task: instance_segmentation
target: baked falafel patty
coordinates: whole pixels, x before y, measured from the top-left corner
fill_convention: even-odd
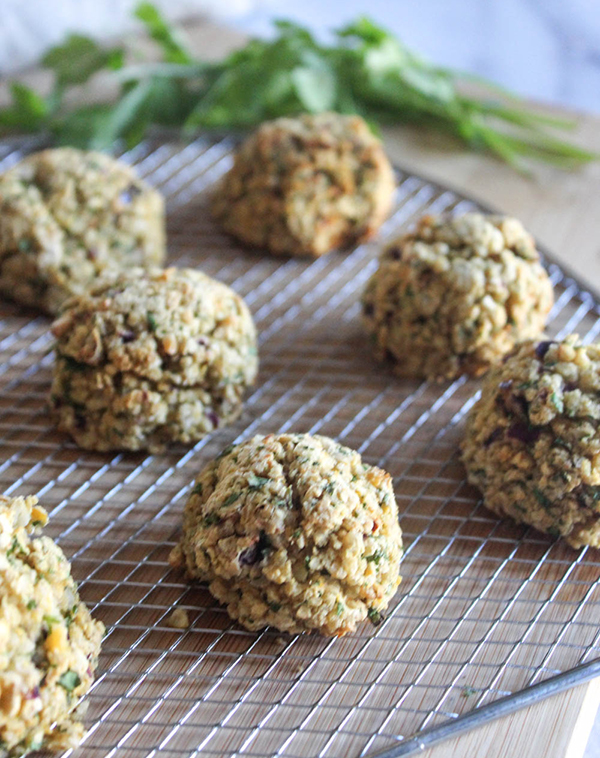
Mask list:
[[[34,496],[12,498],[0,496],[0,751],[3,755],[16,756],[44,747],[57,750],[76,746],[85,732],[75,711],[82,696],[88,692],[93,681],[104,627],[101,622],[93,620],[85,604],[80,601],[76,584],[71,576],[69,563],[62,551],[49,537],[34,535],[47,521],[47,515]]]
[[[561,536],[576,549],[585,545],[600,546],[600,344],[582,345],[575,334],[561,341],[546,340],[522,344],[500,365],[491,371],[483,383],[481,397],[468,416],[462,455],[470,482],[481,490],[486,507],[500,515],[505,515],[556,537]]]
[[[402,539],[391,476],[383,470],[363,463],[358,453],[323,436],[303,434],[262,435],[228,448],[200,474],[185,508],[182,539],[171,555],[172,565],[185,568],[189,577],[207,582],[213,597],[225,604],[231,617],[252,631],[271,625],[282,631],[298,633],[316,630],[323,634],[341,636],[367,618],[377,625],[400,583],[399,565],[402,554]]]
[[[264,123],[240,146],[232,168],[221,181],[213,200],[213,213],[224,229],[245,244],[266,249],[275,254],[318,257],[334,249],[358,243],[374,235],[389,213],[395,185],[393,172],[380,141],[374,136],[362,118],[331,113],[282,118]]]
[[[50,401],[60,429],[69,433],[82,448],[100,450],[145,450],[160,451],[169,442],[191,443],[233,420],[241,412],[244,392],[255,380],[258,366],[256,332],[251,315],[242,298],[225,285],[196,270],[171,268],[150,270],[134,269],[100,282],[86,293],[68,301],[62,314],[51,327],[56,338],[54,372]]]
[[[378,359],[389,361],[397,374],[434,379],[451,379],[463,374],[479,376],[519,342],[536,337],[542,332],[553,301],[551,282],[541,264],[533,239],[517,219],[468,213],[458,217],[424,216],[414,231],[404,235],[387,246],[380,259],[379,266],[367,284],[363,297],[363,319]]]

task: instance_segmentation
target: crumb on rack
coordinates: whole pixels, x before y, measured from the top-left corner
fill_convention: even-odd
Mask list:
[[[187,611],[182,608],[175,608],[171,614],[167,618],[165,622],[166,626],[178,629],[187,629],[190,625],[189,617]]]

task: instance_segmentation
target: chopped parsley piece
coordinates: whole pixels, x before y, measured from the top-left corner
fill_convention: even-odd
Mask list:
[[[217,459],[218,460],[226,456],[233,450],[235,446],[231,444],[227,446],[218,454]]]
[[[58,684],[64,688],[69,694],[75,689],[81,684],[81,679],[77,673],[69,669],[60,676],[58,680]]]
[[[23,552],[23,548],[19,541],[17,537],[14,537],[11,547],[6,551],[6,555],[9,556],[17,552]]]
[[[64,613],[64,617],[68,628],[72,624],[78,612],[78,605],[76,604],[69,609]]]
[[[564,410],[564,404],[562,398],[558,396],[556,392],[551,393],[551,401],[558,413],[562,413]]]
[[[235,492],[231,494],[230,494],[223,503],[223,507],[229,506],[230,505],[234,503],[240,497],[241,493],[239,492]]]
[[[220,514],[213,512],[205,516],[203,521],[204,525],[209,526],[219,524],[222,520]]]
[[[32,610],[36,608],[37,606],[37,602],[33,599],[31,599],[27,604],[27,606],[26,606],[28,610]]]
[[[462,696],[466,698],[468,698],[477,693],[477,689],[470,686],[464,686],[462,690]]]
[[[374,608],[368,608],[368,618],[374,626],[378,626],[382,623],[384,619],[384,615],[379,611]]]
[[[552,503],[544,494],[538,487],[534,487],[533,491],[534,495],[538,501],[543,507],[547,509],[547,508],[551,507]]]
[[[269,602],[269,607],[273,612],[277,612],[281,610],[281,604],[276,602]]]
[[[156,331],[158,327],[158,323],[155,316],[152,312],[147,312],[147,321],[149,329],[153,332],[157,332]]]
[[[567,450],[571,450],[571,446],[566,440],[561,437],[556,437],[554,441],[554,445],[559,446],[561,446],[567,449]]]
[[[192,490],[192,494],[196,494],[201,496],[203,493],[203,484],[201,483],[197,483]]]
[[[376,563],[374,564],[379,565],[380,560],[386,556],[385,551],[381,550],[377,550],[372,554],[366,557],[366,561]]]
[[[63,356],[63,359],[66,364],[67,368],[72,372],[80,372],[85,371],[88,367],[88,365],[82,362],[80,362],[69,356]]]
[[[336,614],[337,616],[341,616],[344,610],[344,606],[342,602],[338,601],[336,605]]]
[[[267,477],[262,477],[251,473],[248,478],[248,488],[254,491],[262,489],[265,485],[269,483],[270,479]]]

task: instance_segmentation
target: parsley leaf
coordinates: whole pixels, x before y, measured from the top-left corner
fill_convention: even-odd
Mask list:
[[[13,82],[10,86],[12,105],[0,112],[0,127],[7,129],[14,129],[26,131],[32,131],[43,126],[44,121],[49,112],[49,103],[32,89],[18,82]]]
[[[83,84],[95,73],[105,68],[118,69],[123,65],[123,50],[119,48],[105,49],[101,47],[91,38],[77,34],[70,34],[64,43],[51,48],[42,59],[42,64],[53,71],[59,85]]]
[[[151,38],[161,46],[164,54],[164,60],[171,63],[176,63],[185,64],[190,63],[194,60],[191,55],[186,49],[183,38],[173,29],[169,26],[156,7],[149,2],[141,2],[137,7],[134,14],[137,18],[143,22]]]

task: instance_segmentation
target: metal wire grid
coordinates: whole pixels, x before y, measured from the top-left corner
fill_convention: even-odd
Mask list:
[[[0,306],[0,490],[9,493],[37,493],[52,515],[48,530],[71,558],[83,599],[108,628],[97,680],[87,699],[90,732],[76,755],[121,756],[359,756],[396,745],[411,734],[448,721],[599,656],[600,551],[575,551],[528,529],[498,519],[482,508],[474,491],[467,486],[456,453],[463,417],[475,400],[478,384],[464,379],[438,386],[395,379],[373,363],[357,317],[359,294],[375,266],[376,246],[369,245],[312,262],[271,258],[237,248],[214,227],[206,210],[206,190],[230,166],[232,144],[228,139],[184,144],[146,142],[123,156],[164,191],[169,200],[171,262],[197,266],[233,286],[249,303],[260,331],[261,373],[238,423],[189,449],[179,448],[159,456],[85,454],[54,430],[45,409],[51,362],[48,320],[6,303]],[[406,547],[402,586],[382,626],[365,625],[342,640],[282,635],[271,629],[255,634],[234,625],[202,586],[190,587],[167,565],[190,484],[201,466],[227,444],[257,433],[290,430],[327,434],[362,452],[365,460],[385,467],[394,477]],[[390,234],[424,212],[467,210],[478,204],[424,179],[399,170],[395,210],[383,233]],[[599,305],[553,264],[549,269],[558,295],[548,332],[561,335],[576,330],[589,341],[600,332]],[[170,629],[166,622],[174,606],[187,609],[192,623],[188,630]],[[0,169],[16,161],[31,143],[1,145]]]

